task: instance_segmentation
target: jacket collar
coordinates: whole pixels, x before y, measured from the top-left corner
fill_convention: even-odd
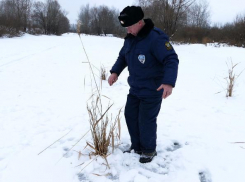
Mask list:
[[[154,27],[154,24],[151,19],[144,19],[145,24],[143,28],[139,31],[137,37],[142,38],[146,37]],[[125,38],[125,39],[130,38],[136,37],[131,34],[127,34]]]
[[[140,37],[146,37],[154,27],[154,24],[151,19],[144,19],[145,23],[144,27],[139,31],[137,36]]]

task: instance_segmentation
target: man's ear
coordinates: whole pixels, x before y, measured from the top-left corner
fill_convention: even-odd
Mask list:
[[[142,25],[142,21],[140,20],[138,23],[138,25]]]
[[[144,23],[144,20],[140,20],[139,23],[141,25],[145,24]]]

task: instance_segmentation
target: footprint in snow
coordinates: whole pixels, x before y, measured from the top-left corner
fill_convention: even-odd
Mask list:
[[[201,172],[199,172],[199,176],[200,182],[212,182],[212,181],[208,172],[206,171],[207,172],[203,171]]]
[[[172,145],[166,149],[167,151],[172,152],[177,150],[182,147],[178,142],[174,142],[173,145]]]
[[[73,155],[72,152],[68,152],[69,151],[69,148],[68,147],[65,147],[63,149],[65,152],[64,157],[67,158],[71,157]],[[68,152],[68,153],[67,152]]]
[[[88,180],[86,176],[82,173],[79,173],[77,174],[79,181],[84,181],[84,182]]]

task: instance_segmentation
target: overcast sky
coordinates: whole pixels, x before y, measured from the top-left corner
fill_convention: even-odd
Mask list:
[[[211,11],[211,22],[214,23],[219,23],[223,24],[228,22],[232,22],[235,18],[238,13],[240,13],[245,14],[245,0],[206,0],[209,2],[209,6]],[[135,4],[136,0],[58,0],[58,1],[62,7],[64,9],[69,12],[68,17],[71,23],[76,23],[76,22],[80,8],[82,5],[86,5],[88,3],[93,6],[94,5],[106,5],[110,7],[114,7],[120,10],[129,5]],[[45,0],[40,0],[43,1],[47,1]]]

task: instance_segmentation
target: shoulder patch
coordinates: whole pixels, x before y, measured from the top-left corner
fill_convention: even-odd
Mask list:
[[[167,50],[172,50],[172,45],[168,42],[167,43],[166,41],[165,46]]]

